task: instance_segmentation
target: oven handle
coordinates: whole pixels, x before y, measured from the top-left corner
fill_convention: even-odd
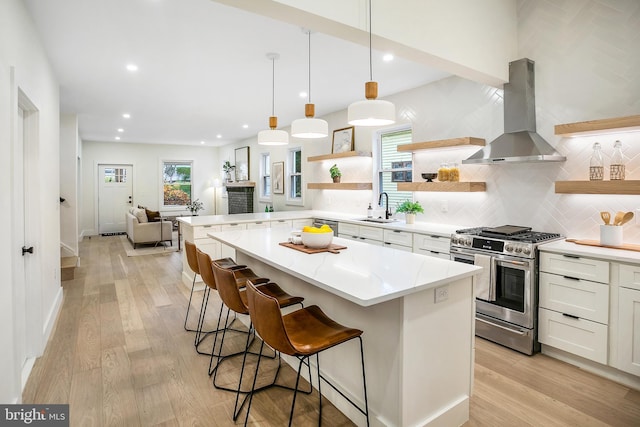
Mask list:
[[[519,330],[514,329],[504,326],[491,322],[488,321],[478,317],[476,317],[476,321],[478,321],[484,323],[493,327],[496,327],[522,336],[526,335],[526,332]]]

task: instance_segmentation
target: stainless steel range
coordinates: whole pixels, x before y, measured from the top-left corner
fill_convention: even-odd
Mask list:
[[[562,235],[555,233],[534,232],[528,227],[507,225],[499,227],[482,227],[458,230],[452,235],[450,252],[452,260],[477,265],[484,267],[484,272],[473,280],[476,294],[476,335],[488,339],[529,355],[540,350],[537,336],[538,286],[538,245],[543,242],[560,239]]]

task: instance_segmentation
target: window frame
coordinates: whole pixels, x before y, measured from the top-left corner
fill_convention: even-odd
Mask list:
[[[287,151],[287,156],[285,164],[286,170],[286,181],[285,183],[286,205],[304,206],[304,173],[303,150],[302,146],[298,146],[296,147],[290,147]],[[294,176],[298,176],[300,180],[300,198],[292,194],[293,190],[292,181]],[[300,152],[300,171],[298,172],[294,170],[295,166],[295,153]]]
[[[259,174],[260,178],[259,185],[259,195],[258,200],[264,202],[272,202],[273,194],[271,190],[271,183],[270,181],[269,188],[269,193],[265,195],[266,191],[265,179],[267,176],[271,180],[271,152],[260,152]],[[268,168],[268,175],[265,173]]]
[[[186,204],[176,205],[165,205],[164,190],[165,181],[164,176],[165,165],[167,164],[190,165],[190,189],[191,193],[189,198],[189,202],[198,198],[193,195],[195,186],[194,177],[194,160],[178,160],[160,159],[160,183],[159,206],[159,211],[182,211],[186,210]]]
[[[402,124],[397,126],[389,127],[376,131],[374,135],[373,148],[373,165],[372,178],[374,194],[380,194],[382,191],[382,187],[383,173],[388,173],[392,171],[392,169],[382,169],[382,163],[383,159],[382,152],[382,139],[383,135],[409,131],[412,136],[413,131],[411,124]],[[411,168],[402,168],[393,171],[410,171],[413,176],[413,172],[415,161],[413,154],[411,154]],[[415,196],[413,192],[398,192],[399,193],[407,193],[407,198],[413,201],[415,200]],[[389,208],[390,211],[394,212],[396,206],[392,202],[390,197]],[[377,204],[377,199],[373,202]]]

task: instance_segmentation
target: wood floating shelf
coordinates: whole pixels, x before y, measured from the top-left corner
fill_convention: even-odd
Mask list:
[[[372,152],[352,151],[340,153],[334,154],[330,154],[315,156],[311,156],[307,158],[308,163],[309,162],[321,161],[325,160],[345,158],[352,157],[372,157]]]
[[[567,137],[582,135],[604,134],[607,131],[617,132],[615,131],[629,131],[640,130],[640,115],[630,116],[596,120],[556,125],[555,128],[555,134]]]
[[[482,192],[486,191],[486,182],[407,182],[403,183],[397,183],[397,191],[414,191],[437,192]]]
[[[640,180],[623,180],[619,181],[555,181],[555,193],[566,194],[607,194],[630,195],[640,195]]]
[[[485,146],[486,142],[484,139],[471,137],[462,137],[450,139],[411,143],[397,146],[397,152],[410,152],[429,149],[433,149],[455,147],[482,146]]]
[[[372,183],[308,183],[307,186],[308,189],[316,189],[320,190],[324,189],[335,190],[372,190]]]

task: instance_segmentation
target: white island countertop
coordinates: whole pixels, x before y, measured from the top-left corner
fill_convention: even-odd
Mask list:
[[[279,245],[280,242],[286,242],[291,230],[283,229],[259,229],[257,230],[212,232],[208,236],[269,265],[361,306],[369,306],[442,285],[456,280],[473,276],[481,271],[481,267],[415,254],[380,246],[334,237],[333,243],[348,247],[337,254],[326,252],[314,254],[309,254]]]

